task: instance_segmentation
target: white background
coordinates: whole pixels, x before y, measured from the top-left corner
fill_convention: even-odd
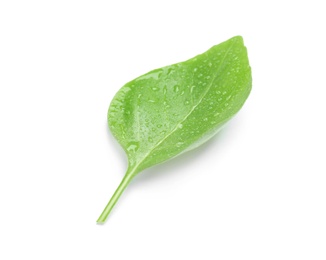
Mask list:
[[[215,259],[235,260],[290,259],[326,260],[326,173],[325,158],[326,66],[325,9],[322,1],[133,1],[4,1],[0,5],[0,259],[110,259],[119,260],[140,259],[144,260]],[[242,35],[248,50],[253,76],[253,90],[244,107],[220,134],[203,146],[176,159],[150,169],[137,177],[122,196],[105,225],[97,225],[96,220],[122,178],[127,164],[125,155],[108,130],[106,119],[107,109],[114,95],[123,84],[153,69],[188,59],[235,35]]]

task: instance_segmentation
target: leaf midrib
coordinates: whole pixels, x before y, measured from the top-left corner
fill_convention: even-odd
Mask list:
[[[194,105],[187,115],[179,122],[176,125],[165,137],[154,145],[149,151],[141,160],[141,161],[134,166],[133,165],[133,169],[137,169],[152,152],[169,137],[175,132],[179,129],[179,125],[183,123],[192,113],[200,104],[211,88],[217,76],[218,76],[222,66],[229,52],[235,44],[236,40],[230,45],[230,46],[225,53],[219,67],[218,68],[216,73],[211,82],[208,86],[206,90],[203,94],[201,98],[199,100],[196,105]],[[137,173],[137,171],[133,171],[133,173]]]

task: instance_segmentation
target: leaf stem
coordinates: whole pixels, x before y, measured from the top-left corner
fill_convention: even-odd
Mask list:
[[[104,224],[111,211],[120,197],[123,192],[126,188],[132,179],[134,175],[132,173],[134,172],[128,170],[117,189],[116,190],[110,200],[101,214],[97,221],[98,224]]]

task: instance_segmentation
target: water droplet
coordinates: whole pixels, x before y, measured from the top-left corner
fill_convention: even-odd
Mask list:
[[[130,142],[128,145],[127,151],[131,152],[135,152],[137,151],[139,147],[139,143],[137,142]]]
[[[139,98],[143,95],[141,94],[139,94],[138,97]]]
[[[154,91],[158,91],[160,89],[157,87],[152,87],[153,92]]]
[[[167,88],[166,84],[163,88],[163,93],[165,96],[167,92]]]
[[[126,87],[126,86],[122,89],[123,93],[126,93],[132,89],[130,87]],[[134,87],[134,85],[131,86]]]
[[[224,90],[222,94],[224,95],[227,94],[226,90],[225,92]]]
[[[208,118],[204,118],[203,121],[208,121]]]
[[[174,89],[174,92],[179,92],[179,85],[175,85],[173,89]]]
[[[155,103],[155,101],[153,100],[147,100],[151,103]]]
[[[179,123],[177,127],[181,129],[183,128],[183,124]]]
[[[187,99],[185,102],[185,105],[188,105],[190,103]]]
[[[190,93],[192,93],[195,86],[191,86],[190,89]]]
[[[135,80],[137,81],[147,79],[154,79],[156,80],[160,78],[162,74],[162,70],[160,69],[161,70],[153,71],[145,75],[141,76],[140,77]]]
[[[216,94],[220,94],[222,92],[220,91],[216,91]]]
[[[181,96],[184,95],[185,91],[182,91],[180,94]]]
[[[197,70],[197,68],[194,68],[194,72],[198,71]]]

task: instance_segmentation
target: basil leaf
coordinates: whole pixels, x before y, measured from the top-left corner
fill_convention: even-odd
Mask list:
[[[124,85],[115,96],[111,103],[108,114],[108,120],[110,129],[127,154],[129,163],[127,172],[120,185],[99,218],[97,223],[104,223],[111,210],[122,193],[134,176],[143,170],[149,167],[165,161],[197,147],[215,135],[225,123],[235,115],[243,105],[251,90],[251,71],[248,60],[246,49],[241,36],[237,36],[211,48],[206,52],[186,61],[154,70]]]

